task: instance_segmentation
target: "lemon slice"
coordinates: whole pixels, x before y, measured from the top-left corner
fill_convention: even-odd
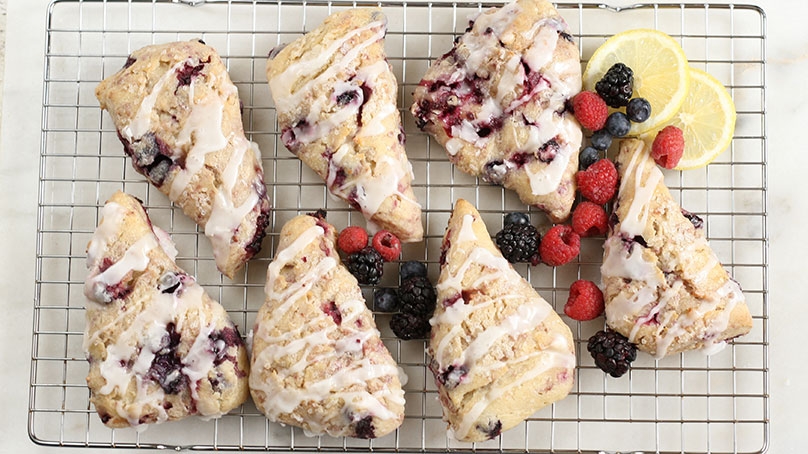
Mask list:
[[[684,153],[676,169],[683,170],[703,167],[710,163],[728,147],[734,135],[736,113],[733,101],[723,84],[706,72],[691,67],[691,84],[689,92],[678,113],[670,120],[642,137],[650,144],[659,130],[669,125],[677,126],[683,131],[685,142]]]
[[[618,33],[610,38],[596,50],[588,62],[583,77],[584,88],[593,91],[596,84],[614,63],[623,63],[633,69],[634,79],[634,97],[641,97],[647,99],[651,105],[651,117],[643,123],[632,123],[629,135],[635,136],[655,128],[673,117],[684,101],[690,85],[689,65],[685,54],[680,45],[668,35],[659,31],[648,29],[636,29]]]

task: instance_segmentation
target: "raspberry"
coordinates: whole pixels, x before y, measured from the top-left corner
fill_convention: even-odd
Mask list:
[[[580,237],[569,225],[555,225],[545,234],[540,244],[540,255],[543,262],[548,265],[553,266],[560,266],[570,262],[580,251]]]
[[[338,248],[348,255],[356,253],[360,251],[366,247],[368,243],[368,234],[363,228],[356,226],[350,226],[344,229],[343,229],[338,238],[337,243]]]
[[[595,93],[590,91],[583,91],[576,95],[572,100],[572,108],[575,116],[578,121],[583,127],[592,131],[596,131],[604,127],[608,113],[608,107],[602,98]]]
[[[608,203],[614,196],[617,188],[618,174],[614,164],[608,159],[605,158],[598,161],[585,170],[577,172],[576,177],[576,182],[581,195],[588,200],[597,204],[602,205]]]
[[[575,209],[572,216],[572,228],[575,233],[582,237],[587,237],[601,235],[605,234],[608,229],[608,217],[603,207],[588,201],[582,201]]]
[[[675,126],[670,125],[658,132],[652,146],[652,157],[657,164],[667,169],[672,169],[676,167],[683,154],[685,144],[682,130]]]
[[[586,321],[595,319],[604,312],[604,298],[601,291],[594,282],[586,280],[577,280],[570,286],[569,297],[564,309],[565,314],[571,318],[578,321]]]
[[[401,241],[392,233],[385,230],[379,230],[374,236],[372,242],[373,247],[382,257],[386,261],[392,261],[397,259],[401,252]]]

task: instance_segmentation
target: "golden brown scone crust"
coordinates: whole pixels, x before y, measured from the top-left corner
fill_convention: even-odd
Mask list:
[[[278,122],[285,146],[324,179],[330,192],[364,214],[371,229],[379,228],[391,231],[404,242],[420,241],[423,237],[421,210],[412,189],[413,173],[404,148],[405,138],[397,105],[397,82],[384,52],[384,37],[387,20],[378,8],[348,10],[332,14],[318,27],[279,50],[273,50],[267,63],[267,77],[278,114]]]
[[[196,40],[143,47],[132,53],[124,68],[102,81],[95,91],[101,107],[108,111],[113,120],[126,153],[131,157],[134,168],[165,194],[205,231],[212,243],[217,266],[222,273],[231,278],[260,248],[269,220],[270,203],[266,191],[262,166],[257,146],[246,139],[243,129],[238,93],[216,51]]]
[[[336,248],[336,229],[316,215],[297,215],[282,228],[277,255],[267,271],[266,301],[258,313],[254,330],[252,353],[251,394],[256,405],[270,420],[303,428],[307,433],[364,438],[381,437],[395,430],[403,422],[405,401],[397,365],[382,342],[371,313],[367,308],[357,281],[341,263]]]
[[[438,284],[438,304],[431,323],[433,327],[429,346],[430,368],[435,376],[441,402],[450,431],[459,441],[480,441],[492,438],[515,426],[543,407],[564,398],[572,387],[576,360],[571,332],[554,310],[506,261],[495,246],[478,212],[470,203],[460,198],[456,203],[444,237],[441,272]]]
[[[450,51],[435,61],[415,90],[411,110],[419,126],[445,147],[450,160],[464,172],[515,191],[523,202],[545,211],[554,222],[561,222],[568,217],[575,197],[574,175],[578,166],[578,153],[582,138],[580,126],[566,107],[568,101],[581,90],[581,73],[578,49],[567,31],[567,24],[547,0],[517,0],[501,7],[486,10],[476,18]]]
[[[748,333],[752,327],[752,319],[740,287],[726,271],[707,242],[702,220],[681,208],[673,199],[663,180],[663,176],[651,157],[647,146],[642,140],[632,139],[622,141],[616,163],[620,177],[620,186],[614,210],[615,218],[606,242],[602,274],[608,326],[626,336],[642,350],[659,357],[687,350],[705,349],[708,353],[720,349],[727,340]]]
[[[85,351],[90,365],[87,380],[93,403],[102,421],[109,427],[118,428],[177,420],[193,414],[209,417],[217,417],[242,404],[248,397],[248,362],[247,351],[235,326],[222,306],[208,296],[199,284],[175,264],[173,244],[165,232],[152,226],[140,202],[127,194],[116,192],[102,210],[103,218],[88,247],[88,274],[85,285],[86,311]]]

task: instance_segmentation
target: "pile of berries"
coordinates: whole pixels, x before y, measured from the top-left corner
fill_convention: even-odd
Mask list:
[[[495,235],[495,241],[503,256],[511,263],[529,263],[535,266],[541,262],[551,266],[561,266],[573,260],[580,253],[580,235],[573,231],[571,227],[564,225],[556,225],[550,228],[542,238],[535,226],[530,224],[529,217],[523,213],[513,212],[505,216],[503,229]]]
[[[401,339],[405,340],[426,338],[431,330],[429,320],[434,312],[437,298],[435,289],[427,277],[427,268],[422,262],[414,261],[409,261],[401,265],[400,272],[401,283],[398,289],[388,288],[377,289],[374,294],[374,309],[381,312],[395,312],[390,321],[390,326],[395,335]]]
[[[369,238],[368,234],[363,228],[356,226],[350,226],[340,232],[337,242],[337,246],[347,257],[345,261],[347,267],[361,284],[374,285],[379,282],[383,274],[383,266],[384,262],[396,260],[401,254],[401,241],[389,231],[381,230],[374,235],[370,245],[368,245]]]

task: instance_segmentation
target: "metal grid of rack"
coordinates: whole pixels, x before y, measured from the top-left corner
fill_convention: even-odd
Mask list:
[[[586,339],[602,327],[602,320],[582,323],[569,320],[575,337],[579,364],[575,386],[567,398],[540,411],[519,426],[490,441],[469,445],[447,439],[435,388],[426,366],[423,341],[399,342],[388,328],[389,315],[374,313],[386,344],[408,376],[406,420],[396,433],[373,441],[304,436],[301,430],[270,423],[249,403],[216,421],[192,419],[152,427],[142,433],[104,428],[89,402],[83,350],[85,249],[106,198],[119,188],[143,199],[154,222],[171,233],[178,246],[178,262],[225,306],[242,331],[248,331],[262,302],[266,265],[273,256],[280,227],[295,214],[325,208],[337,228],[363,223],[362,217],[328,196],[323,182],[282,146],[264,72],[265,56],[270,49],[315,27],[331,12],[365,3],[333,1],[127,1],[53,0],[47,12],[32,359],[28,433],[37,444],[94,447],[179,447],[188,449],[437,452],[455,449],[488,452],[586,452],[611,451],[694,452],[764,452],[768,445],[767,171],[765,109],[765,15],[757,6],[716,4],[640,5],[619,9],[597,4],[557,4],[585,60],[609,35],[630,28],[658,28],[680,41],[693,66],[708,70],[731,90],[739,116],[731,148],[706,169],[665,173],[665,181],[684,207],[705,219],[712,247],[744,289],[755,323],[752,333],[733,342],[725,351],[710,357],[691,352],[656,361],[642,353],[627,377],[612,380],[596,368],[586,352]],[[263,252],[231,281],[217,273],[209,245],[194,224],[129,166],[109,117],[100,110],[93,91],[98,82],[120,68],[131,51],[148,44],[201,37],[222,55],[243,100],[245,131],[261,147],[267,184],[275,209]],[[385,46],[400,85],[399,103],[407,135],[407,149],[416,175],[415,190],[424,207],[427,240],[404,248],[403,258],[426,261],[432,278],[437,278],[439,244],[454,200],[461,197],[476,203],[492,233],[502,227],[502,213],[526,209],[514,194],[461,173],[448,163],[442,148],[418,130],[407,111],[413,89],[432,60],[450,48],[453,37],[465,30],[467,17],[492,4],[382,1],[366,4],[382,6],[390,22]],[[517,270],[560,312],[570,283],[579,277],[599,281],[602,239],[584,239],[579,260],[561,268],[517,266]],[[397,264],[390,263],[380,286],[396,286]],[[549,224],[540,213],[531,213],[540,230]],[[364,288],[370,302],[373,288]]]

